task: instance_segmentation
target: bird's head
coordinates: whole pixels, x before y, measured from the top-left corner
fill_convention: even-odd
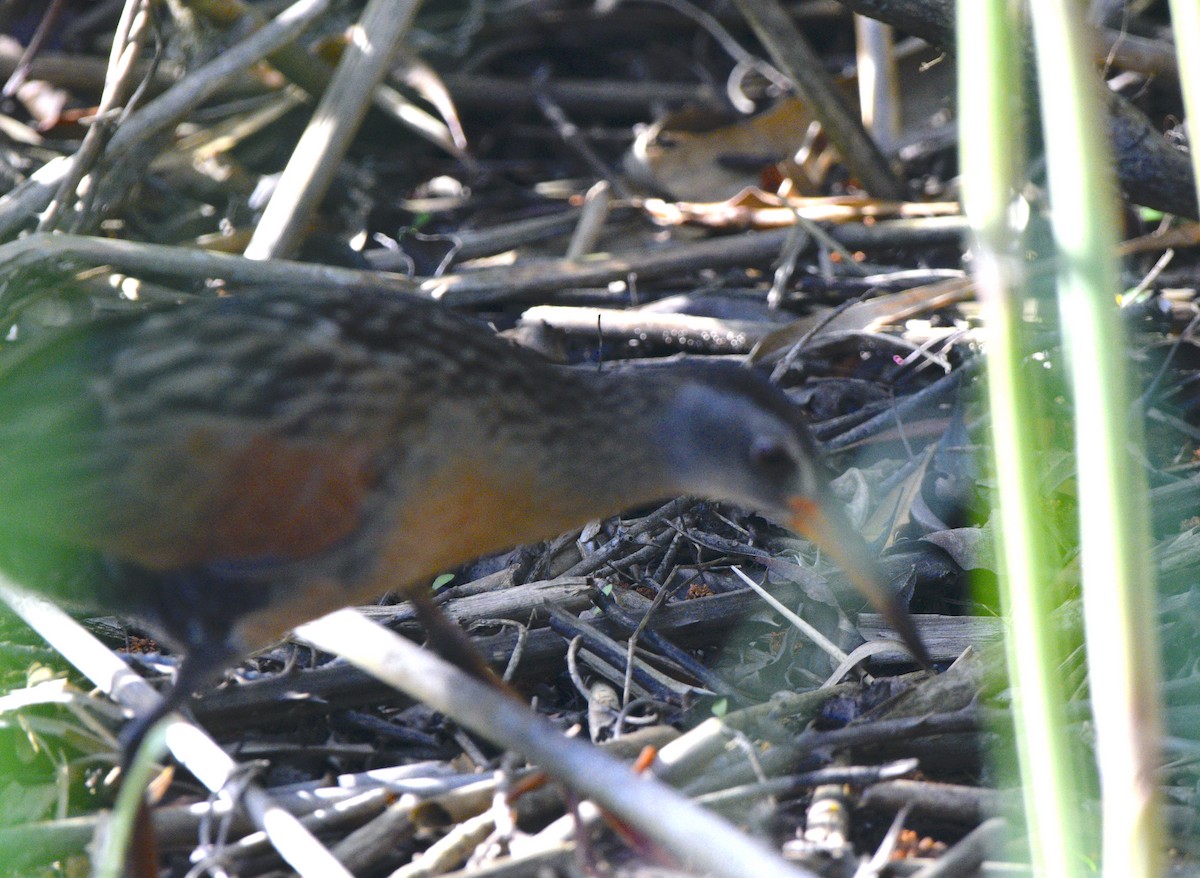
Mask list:
[[[819,452],[797,410],[782,392],[748,369],[712,364],[674,369],[667,379],[671,385],[662,419],[659,446],[667,456],[669,468],[685,483],[688,493],[725,499],[756,509],[784,524],[792,525],[797,503],[824,502],[828,473]]]
[[[680,492],[723,499],[757,510],[811,540],[830,556],[858,589],[904,639],[916,659],[927,666],[930,660],[909,616],[885,582],[866,545],[828,489],[828,469],[796,406],[780,391],[750,369],[706,364],[673,370],[662,377],[669,385],[659,441]]]

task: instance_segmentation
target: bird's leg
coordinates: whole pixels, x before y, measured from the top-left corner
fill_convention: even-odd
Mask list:
[[[181,662],[172,683],[152,708],[137,715],[122,730],[119,739],[121,750],[120,772],[122,785],[130,781],[132,766],[150,730],[160,721],[176,710],[187,712],[187,706],[196,690],[209,682],[233,657],[229,650],[208,645],[188,653]],[[125,853],[126,873],[133,875],[157,875],[159,860],[159,848],[156,834],[150,820],[150,807],[143,787],[139,792],[136,818],[133,823],[131,835],[125,841]]]
[[[121,766],[123,773],[128,769],[149,730],[159,721],[174,711],[179,710],[188,713],[187,708],[195,692],[207,684],[223,670],[234,658],[229,650],[206,644],[187,653],[180,663],[174,679],[154,707],[135,716],[124,728],[119,737],[121,749]]]
[[[445,613],[432,599],[431,595],[420,590],[410,596],[417,617],[426,631],[427,645],[443,658],[477,679],[500,689],[522,701],[519,695],[495,673],[476,645],[458,624]]]

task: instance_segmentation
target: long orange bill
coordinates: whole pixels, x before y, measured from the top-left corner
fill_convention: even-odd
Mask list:
[[[907,610],[888,587],[881,572],[871,560],[867,545],[842,512],[832,505],[823,505],[808,497],[793,497],[789,502],[791,529],[809,539],[834,560],[850,581],[901,638],[914,658],[925,668],[932,667],[932,661]]]

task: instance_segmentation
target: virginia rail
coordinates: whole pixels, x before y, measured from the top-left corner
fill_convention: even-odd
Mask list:
[[[753,372],[733,366],[693,365],[606,372],[561,368],[430,302],[371,291],[261,291],[106,319],[25,344],[0,361],[0,508],[3,562],[22,584],[64,601],[137,619],[186,654],[169,706],[176,705],[233,659],[273,641],[296,624],[398,587],[420,588],[434,575],[475,557],[549,536],[631,506],[684,493],[729,500],[757,509],[820,543],[895,627],[921,662],[929,661],[907,614],[879,583],[864,546],[828,498],[813,440],[786,397]]]

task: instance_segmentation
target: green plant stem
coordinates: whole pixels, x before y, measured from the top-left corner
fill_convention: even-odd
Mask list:
[[[1115,252],[1117,190],[1104,137],[1098,80],[1091,66],[1090,33],[1076,0],[1041,0],[1031,5],[1052,208],[1052,223],[1059,263],[1058,293],[1074,406],[1085,632],[1102,801],[1102,874],[1116,878],[1158,878],[1162,873],[1162,834],[1155,779],[1160,737],[1159,660],[1153,620],[1154,572],[1149,562],[1146,485],[1129,452],[1140,445],[1141,413],[1131,414],[1124,334],[1114,300],[1120,288]]]
[[[974,234],[974,274],[979,287],[988,331],[988,387],[997,482],[1002,595],[1009,627],[1005,643],[1014,695],[1014,721],[1031,854],[1035,874],[1061,876],[1080,874],[1083,860],[1080,844],[1079,793],[1065,731],[1064,697],[1058,667],[1064,655],[1050,618],[1056,604],[1034,454],[1027,437],[1036,435],[1034,392],[1023,377],[1024,335],[1022,328],[1025,269],[1010,216],[1018,187],[1023,138],[1021,125],[1019,23],[1006,0],[964,0],[957,7],[960,130],[970,134],[961,138],[964,201]]]

